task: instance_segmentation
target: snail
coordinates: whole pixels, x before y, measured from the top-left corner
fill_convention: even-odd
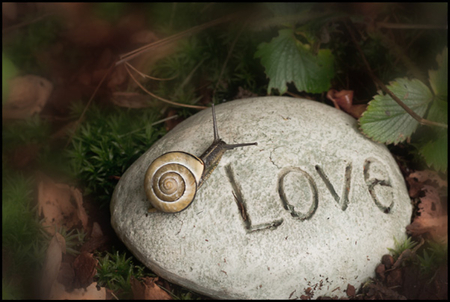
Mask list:
[[[212,105],[214,140],[213,142],[200,157],[181,151],[168,152],[155,159],[149,166],[145,174],[144,187],[146,195],[152,206],[148,212],[162,211],[168,213],[176,213],[184,210],[192,203],[196,195],[197,191],[208,178],[217,166],[224,153],[228,150],[240,147],[258,144],[256,143],[227,144],[219,137],[215,114],[214,105]]]

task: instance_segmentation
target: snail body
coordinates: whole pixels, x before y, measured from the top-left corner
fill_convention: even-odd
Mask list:
[[[213,115],[214,141],[203,153],[200,157],[181,151],[176,151],[165,153],[153,161],[149,166],[146,172],[144,182],[144,187],[147,198],[153,207],[149,209],[149,212],[160,211],[168,213],[177,213],[187,208],[193,201],[198,190],[209,177],[217,166],[224,153],[228,150],[243,146],[256,145],[258,143],[228,144],[219,138],[215,115],[214,104],[212,108]]]

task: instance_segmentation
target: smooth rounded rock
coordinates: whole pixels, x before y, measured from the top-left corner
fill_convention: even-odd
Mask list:
[[[257,142],[258,146],[249,146],[227,151],[214,172],[198,191],[194,201],[186,210],[176,214],[158,213],[147,213],[149,206],[143,186],[145,172],[154,159],[168,151],[183,151],[199,156],[213,142],[212,109],[204,110],[184,121],[156,143],[131,166],[121,178],[114,192],[111,204],[112,224],[120,238],[138,259],[160,276],[197,292],[216,298],[259,299],[293,299],[307,294],[311,297],[326,296],[345,297],[348,283],[358,288],[369,277],[373,277],[375,268],[389,248],[394,248],[394,237],[400,241],[406,239],[405,228],[410,222],[412,208],[403,178],[392,156],[385,146],[371,141],[358,132],[356,121],[345,113],[314,101],[284,97],[261,97],[229,102],[215,107],[220,137],[229,144]]]

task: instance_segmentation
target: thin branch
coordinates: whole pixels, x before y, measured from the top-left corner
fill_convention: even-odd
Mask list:
[[[140,83],[136,79],[132,74],[129,69],[129,67],[128,69],[129,63],[126,62],[125,67],[128,73],[135,83],[144,91],[151,96],[164,102],[175,106],[185,107],[189,108],[200,109],[204,109],[208,108],[204,106],[199,106],[193,105],[183,104],[171,101],[158,96],[154,94],[149,91]]]
[[[380,86],[383,91],[391,96],[391,98],[395,100],[398,104],[400,106],[409,114],[422,125],[433,126],[437,126],[445,128],[448,128],[448,125],[427,120],[421,117],[412,110],[405,104],[391,91],[386,87],[382,81],[377,78],[371,69],[370,65],[366,59],[354,35],[352,28],[346,23],[345,24],[351,36],[353,42],[355,46],[360,54],[365,65],[372,79],[376,84]]]
[[[176,79],[174,78],[178,77],[178,74],[170,78],[158,78],[147,75],[141,72],[135,68],[135,67],[128,63],[126,63],[127,65],[137,73],[144,78],[148,78],[153,80],[166,81]]]

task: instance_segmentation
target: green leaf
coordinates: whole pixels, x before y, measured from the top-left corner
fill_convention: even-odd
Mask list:
[[[392,143],[396,144],[409,138],[416,129],[419,123],[413,118],[388,95],[384,95],[379,92],[369,104],[368,108],[363,114],[359,121],[360,127],[364,134],[376,141],[388,144]],[[412,110],[421,117],[425,114],[427,107],[433,96],[427,86],[417,79],[409,80],[405,78],[398,78],[387,87],[398,97]]]
[[[443,171],[444,173],[447,169],[448,161],[447,156],[448,158],[448,136],[445,130],[445,134],[441,135],[435,140],[431,140],[429,141],[421,147],[419,149],[420,154],[423,156],[428,166],[432,167],[438,171]]]
[[[334,69],[333,65],[334,59],[329,49],[319,50],[318,55],[314,56],[309,49],[309,45],[303,44],[295,38],[294,34],[292,29],[283,29],[279,31],[279,36],[275,38],[269,43],[261,43],[258,47],[255,57],[261,58],[261,63],[265,68],[266,74],[269,78],[268,93],[270,94],[272,88],[278,89],[280,94],[287,92],[287,83],[293,82],[296,87],[299,91],[305,91],[309,93],[319,93],[326,91],[330,88],[330,81],[334,76]]]
[[[445,47],[442,53],[437,55],[437,61],[439,66],[438,70],[429,70],[429,76],[430,84],[436,96],[439,98],[447,101],[448,89],[448,49],[449,48]]]

